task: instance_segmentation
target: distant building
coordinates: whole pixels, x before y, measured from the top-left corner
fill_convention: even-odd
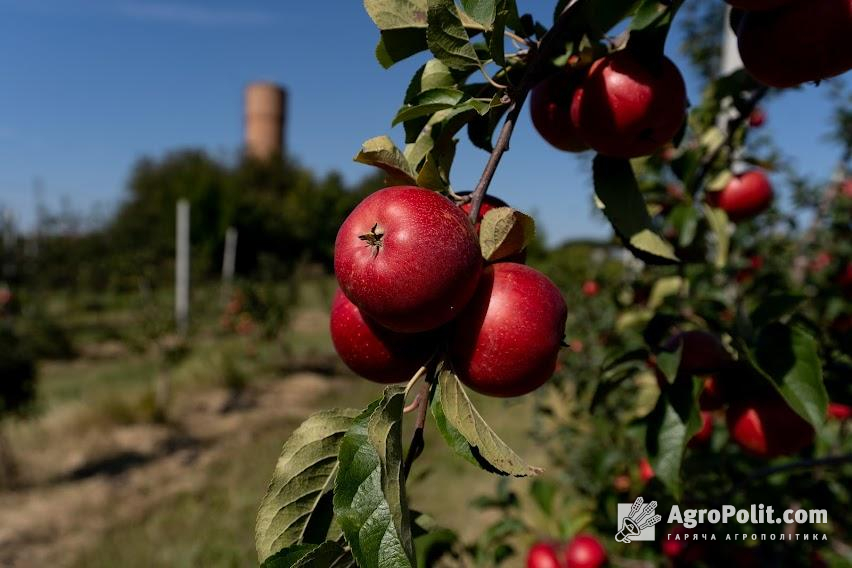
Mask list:
[[[266,82],[256,82],[248,85],[245,90],[245,122],[244,141],[246,154],[254,159],[265,160],[281,156],[285,150],[284,143],[284,136],[286,92],[281,86]]]

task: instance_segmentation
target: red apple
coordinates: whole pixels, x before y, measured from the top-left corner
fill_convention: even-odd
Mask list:
[[[748,11],[758,11],[775,9],[791,2],[793,0],[726,0],[726,2],[735,8],[737,8]]]
[[[394,332],[382,327],[366,316],[338,289],[335,295],[331,309],[330,328],[332,341],[339,356],[348,367],[357,374],[372,381],[383,383],[392,383],[408,380],[433,355],[437,345],[437,339],[434,333],[405,334]]]
[[[782,400],[777,398],[750,400],[735,402],[730,405],[727,412],[727,425],[732,439],[749,453],[758,457],[769,458],[796,453],[813,443],[814,429]]]
[[[739,51],[745,68],[755,79],[767,85],[780,88],[793,86],[810,81],[818,81],[841,74],[852,68],[852,42],[849,37],[852,26],[852,0],[822,0],[816,1],[798,0],[778,9],[745,13],[740,22],[738,32]]]
[[[755,108],[749,116],[748,121],[749,126],[756,128],[763,126],[766,120],[764,111],[759,108]]]
[[[572,75],[565,71],[561,71],[541,81],[532,91],[530,97],[530,108],[533,125],[542,137],[546,141],[556,148],[564,151],[579,152],[588,149],[588,145],[583,142],[572,120],[571,113],[572,100],[581,75],[577,74]]]
[[[545,542],[537,542],[529,549],[526,564],[527,568],[561,568],[558,557],[556,548],[553,544]]]
[[[582,287],[582,291],[585,296],[592,297],[596,296],[599,292],[600,288],[598,283],[594,280],[588,280],[583,283]]]
[[[703,543],[691,540],[691,536],[695,531],[687,528],[682,525],[674,525],[667,533],[662,543],[662,551],[664,555],[674,562],[688,564],[701,560],[705,552],[705,546]]]
[[[842,182],[840,188],[840,194],[848,198],[852,198],[852,180],[848,179]]]
[[[812,273],[816,273],[820,272],[824,270],[830,266],[833,259],[832,255],[826,251],[819,251],[812,260],[810,264],[810,269]]]
[[[515,263],[499,263],[486,267],[474,296],[456,321],[450,348],[452,365],[461,380],[472,389],[484,394],[503,397],[518,396],[532,392],[548,380],[555,370],[559,350],[563,340],[567,315],[567,307],[559,290],[546,276],[531,268]]]
[[[730,219],[735,222],[750,219],[768,208],[773,200],[773,189],[767,177],[760,170],[752,170],[731,180],[721,191],[707,192],[707,199],[708,203],[725,211]]]
[[[713,416],[711,412],[701,411],[702,426],[701,429],[692,437],[688,443],[689,447],[698,447],[707,445],[711,441],[713,430]]]
[[[577,534],[568,544],[565,550],[565,559],[567,568],[598,568],[605,565],[607,561],[607,554],[606,550],[597,538],[588,534]]]
[[[663,345],[663,351],[674,352],[682,345],[679,372],[692,375],[710,373],[728,366],[731,362],[731,357],[722,344],[718,337],[708,332],[700,330],[691,330],[676,334],[668,339]]]
[[[482,260],[474,228],[461,209],[439,193],[421,188],[401,186],[382,189],[364,199],[347,218],[339,229],[335,244],[334,265],[337,279],[345,295],[357,306],[381,325],[398,332],[419,332],[437,328],[454,318],[473,295],[482,269]]]
[[[828,417],[840,421],[844,421],[852,419],[852,406],[840,403],[832,402],[828,404],[827,413]]]
[[[639,470],[639,474],[640,480],[644,483],[648,482],[655,477],[655,473],[647,458],[642,458],[639,462],[638,466]]]
[[[575,93],[571,110],[571,116],[583,140],[597,152],[614,157],[629,158],[651,154],[671,140],[685,121],[686,94],[684,81],[676,66],[667,58],[651,61],[643,60],[630,51],[621,50],[598,60],[590,68],[587,75]]]

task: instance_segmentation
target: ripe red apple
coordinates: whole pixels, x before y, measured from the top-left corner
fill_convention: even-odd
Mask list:
[[[598,568],[605,565],[607,561],[607,554],[606,550],[597,538],[588,534],[577,534],[568,544],[565,550],[565,559],[567,568]]]
[[[726,0],[727,3],[736,8],[748,11],[757,11],[775,9],[791,2],[793,0]]]
[[[546,542],[537,542],[528,551],[526,564],[527,568],[561,568],[560,565],[556,548],[553,544]]]
[[[394,332],[382,327],[366,316],[338,289],[333,300],[330,322],[331,337],[336,351],[345,364],[357,374],[372,381],[383,383],[392,383],[408,380],[433,355],[437,345],[437,338],[434,333],[405,334]]]
[[[581,75],[561,71],[545,79],[535,86],[530,95],[530,104],[531,118],[534,126],[543,139],[559,150],[571,152],[578,152],[588,149],[588,145],[583,142],[571,117],[571,107],[574,94]]]
[[[702,426],[701,429],[692,437],[688,443],[689,447],[698,447],[706,445],[709,443],[712,437],[713,429],[713,416],[711,412],[701,411]]]
[[[599,292],[600,288],[599,284],[594,280],[588,280],[583,283],[582,287],[582,291],[585,296],[592,297],[596,296]]]
[[[827,413],[828,417],[840,421],[844,421],[852,419],[852,406],[840,403],[832,402],[828,404]]]
[[[639,462],[638,467],[640,480],[644,483],[648,483],[651,479],[655,477],[655,473],[647,458],[642,458]]]
[[[357,306],[381,325],[398,332],[419,332],[437,328],[454,318],[473,295],[482,269],[482,259],[474,227],[462,211],[449,200],[436,192],[416,187],[401,186],[382,189],[363,200],[347,218],[340,228],[335,243],[334,266],[339,284],[346,296]]]
[[[532,392],[549,379],[555,370],[559,350],[563,340],[567,315],[567,307],[559,290],[546,276],[531,268],[515,263],[497,263],[484,270],[475,294],[456,321],[450,348],[452,365],[461,380],[472,389],[484,394],[503,397],[518,396]]]
[[[816,255],[812,260],[809,267],[812,273],[817,273],[823,271],[831,265],[833,258],[829,252],[825,251],[819,251]]]
[[[676,334],[667,340],[662,347],[663,351],[673,352],[677,350],[679,345],[682,345],[679,372],[694,375],[714,372],[727,366],[731,363],[731,357],[722,344],[718,337],[708,332],[700,330],[691,330]]]
[[[709,376],[704,378],[703,383],[703,388],[699,400],[699,405],[701,410],[706,411],[718,410],[724,406],[724,398],[720,381],[714,376]]]
[[[730,219],[735,222],[750,219],[768,208],[773,200],[773,189],[766,175],[758,170],[752,170],[731,180],[721,191],[707,192],[707,199],[708,203],[725,211]]]
[[[748,123],[750,127],[756,128],[760,127],[764,124],[766,119],[764,111],[760,108],[755,108],[750,114],[748,119]]]
[[[814,431],[812,427],[786,404],[783,400],[773,397],[735,402],[730,405],[727,411],[727,425],[732,439],[750,454],[764,458],[772,458],[783,455],[794,454],[813,443]]]
[[[811,81],[817,81],[841,74],[852,68],[852,43],[849,38],[852,27],[852,0],[824,0],[814,1],[798,0],[778,9],[745,13],[740,22],[738,32],[739,51],[745,68],[755,79],[769,86],[783,88]]]
[[[590,67],[587,75],[575,92],[570,114],[583,140],[597,152],[613,157],[630,158],[651,154],[671,140],[684,122],[686,106],[686,94],[684,81],[677,67],[667,58],[651,61],[645,60],[629,51],[621,50],[598,60]]]
[[[675,563],[687,565],[701,560],[705,552],[705,545],[701,542],[691,540],[690,535],[696,531],[688,529],[682,525],[674,525],[667,533],[662,543],[662,553]]]

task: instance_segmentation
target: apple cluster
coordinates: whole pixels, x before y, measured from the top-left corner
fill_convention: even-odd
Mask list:
[[[688,380],[692,377],[699,377],[704,382],[699,400],[702,422],[701,428],[690,441],[690,447],[707,445],[712,436],[715,413],[724,411],[726,424],[731,439],[750,455],[765,459],[794,454],[811,445],[814,440],[814,428],[801,417],[776,393],[749,374],[733,360],[716,336],[704,331],[693,330],[680,333],[670,338],[663,346],[663,351],[681,350],[679,373],[675,380]],[[645,472],[640,475],[645,482],[654,475],[646,461]],[[658,383],[665,389],[667,384],[664,376],[657,370]]]
[[[479,211],[479,221],[475,224],[469,220],[470,203],[460,206],[440,193],[417,187],[399,186],[382,189],[365,198],[342,223],[335,242],[334,264],[338,287],[331,313],[331,336],[338,355],[356,373],[374,382],[391,383],[408,380],[431,361],[443,360],[467,386],[483,394],[502,397],[525,395],[541,386],[554,372],[567,318],[567,307],[560,291],[545,275],[523,264],[523,253],[513,255],[505,261],[487,264],[482,257],[478,235],[481,219],[489,210],[506,204],[488,196]]]
[[[538,542],[528,550],[526,568],[600,568],[606,565],[608,561],[608,556],[606,550],[597,538],[588,534],[578,534],[565,545],[552,542]]]
[[[852,26],[852,0],[727,0],[729,4],[738,9],[733,15],[737,32],[739,52],[745,68],[755,79],[769,86],[781,88],[794,86],[811,81],[818,81],[839,75],[852,68],[852,42],[849,37]]]
[[[584,72],[566,67],[538,84],[532,91],[530,105],[532,122],[541,136],[554,147],[568,152],[579,152],[590,148],[603,155],[620,158],[632,158],[651,154],[670,141],[681,128],[685,121],[687,101],[685,84],[681,73],[671,60],[661,55],[651,55],[623,48],[597,60]]]

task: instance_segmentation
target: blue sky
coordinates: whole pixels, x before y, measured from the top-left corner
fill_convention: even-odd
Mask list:
[[[411,74],[424,60],[425,54],[383,71],[372,55],[378,34],[359,1],[312,2],[191,0],[0,0],[0,181],[0,204],[12,210],[24,227],[32,223],[35,207],[34,186],[39,179],[45,204],[56,209],[63,198],[79,211],[87,212],[97,203],[108,209],[121,201],[131,164],[142,155],[157,156],[180,147],[201,147],[216,155],[231,157],[241,143],[243,85],[257,79],[278,81],[289,88],[287,143],[292,154],[320,174],[335,169],[352,181],[367,173],[366,167],[350,161],[364,139],[388,133],[401,143],[401,130],[389,127]],[[552,243],[571,237],[608,235],[607,224],[592,214],[588,156],[577,157],[554,150],[539,138],[526,118],[520,123],[491,189],[519,209],[534,213]],[[826,90],[810,86],[775,99],[767,105],[767,130],[805,173],[827,178],[838,157],[837,149],[824,139],[831,122]],[[457,190],[469,189],[478,178],[487,155],[470,147],[463,135],[452,181]],[[538,0],[518,0],[522,11],[552,4]],[[669,39],[669,54],[686,68],[676,51],[679,37]],[[686,72],[692,99],[697,99],[696,81]],[[548,9],[535,8],[536,16],[549,23]]]

